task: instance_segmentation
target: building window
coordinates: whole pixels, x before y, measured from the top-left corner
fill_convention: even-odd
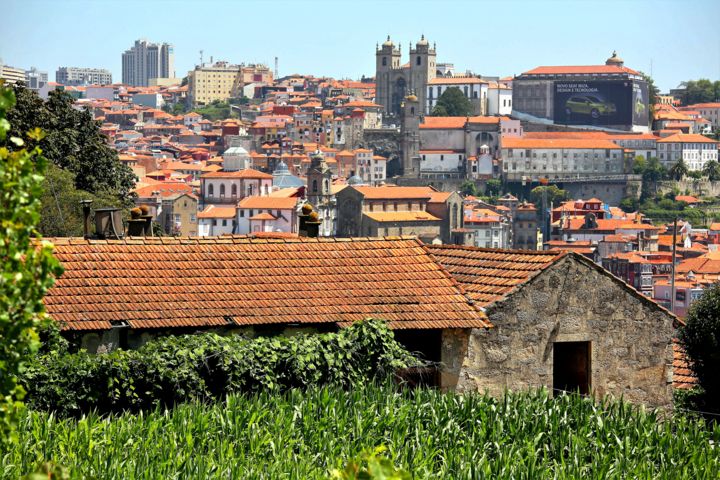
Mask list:
[[[213,184],[209,184],[208,187],[208,196],[210,197],[214,196],[214,188]]]
[[[387,66],[387,57],[383,57],[382,60],[382,66]]]
[[[245,211],[241,209],[239,213],[240,218],[241,217],[244,217],[245,212],[243,212]]]
[[[416,58],[416,65],[421,65],[422,61],[421,63],[421,58],[422,57],[418,56]]]
[[[225,196],[225,186],[226,185],[222,184],[220,186],[220,198],[224,198]]]
[[[237,197],[237,185],[233,184],[231,187],[231,195],[233,198]]]

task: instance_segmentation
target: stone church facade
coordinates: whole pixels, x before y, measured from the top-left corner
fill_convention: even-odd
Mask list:
[[[417,96],[423,112],[426,104],[427,86],[429,81],[437,76],[436,52],[435,45],[431,46],[424,36],[416,43],[415,48],[409,47],[409,63],[401,64],[402,53],[400,45],[394,45],[389,36],[381,46],[376,48],[376,96],[375,103],[382,105],[386,113],[384,117],[387,122],[398,124],[402,116],[402,103],[406,96],[412,92]]]

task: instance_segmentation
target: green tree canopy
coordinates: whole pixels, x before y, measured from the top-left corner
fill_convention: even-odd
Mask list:
[[[709,160],[711,161],[706,162],[703,168],[703,174],[711,181],[715,181],[720,180],[720,163],[714,160]]]
[[[13,127],[9,135],[18,136],[36,126],[45,132],[45,137],[39,141],[28,141],[28,148],[40,147],[48,160],[59,167],[69,171],[74,175],[76,188],[92,193],[107,192],[127,199],[136,179],[131,169],[119,161],[117,152],[107,143],[107,139],[100,129],[100,123],[94,120],[88,110],[75,110],[73,97],[59,90],[51,92],[47,101],[43,101],[36,93],[19,84],[13,87],[17,101],[13,109],[8,112],[8,120]]]
[[[690,360],[691,367],[705,392],[706,407],[714,411],[720,411],[720,369],[720,284],[715,284],[707,289],[699,300],[692,305],[686,320],[686,324],[680,331],[680,340]]]
[[[681,85],[686,88],[682,96],[682,100],[683,104],[688,105],[692,104],[712,102],[720,100],[720,81],[713,82],[707,79],[701,79],[697,80],[690,80],[682,83]]]
[[[0,83],[0,223],[0,254],[2,273],[0,277],[0,445],[13,437],[25,391],[18,381],[18,375],[29,358],[39,348],[38,335],[35,328],[47,321],[42,300],[43,295],[51,285],[53,276],[61,273],[61,266],[51,255],[51,245],[43,244],[38,248],[36,227],[41,209],[40,197],[42,176],[46,165],[41,149],[35,145],[29,150],[23,147],[26,143],[37,144],[42,141],[43,132],[36,128],[27,128],[21,136],[12,134],[15,130],[5,117],[15,102],[14,92]]]
[[[547,198],[548,206],[552,202],[556,205],[560,202],[568,199],[569,195],[567,191],[559,188],[555,185],[549,185],[545,186],[540,186],[536,187],[531,190],[531,199],[536,205],[540,206],[542,202],[543,192],[547,192]]]
[[[478,194],[477,188],[474,182],[470,180],[466,180],[460,185],[459,189],[462,194],[466,196],[470,195],[477,196]]]
[[[676,180],[680,180],[684,177],[688,175],[689,170],[683,159],[681,158],[673,165],[672,165],[668,171],[668,173],[672,179]]]
[[[501,192],[502,188],[502,181],[498,179],[489,179],[486,183],[486,194],[489,196],[499,196]]]
[[[437,103],[432,112],[431,116],[467,116],[472,115],[472,104],[466,97],[458,87],[451,87],[446,89],[438,99]]]

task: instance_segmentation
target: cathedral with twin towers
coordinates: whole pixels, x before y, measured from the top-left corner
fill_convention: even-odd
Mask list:
[[[409,48],[409,62],[402,65],[402,54],[400,45],[395,45],[389,36],[383,44],[376,47],[376,103],[382,105],[388,117],[400,119],[402,115],[402,100],[412,91],[417,97],[421,106],[426,105],[427,86],[430,80],[436,78],[438,71],[435,44],[431,48],[429,43],[423,35],[413,48]]]

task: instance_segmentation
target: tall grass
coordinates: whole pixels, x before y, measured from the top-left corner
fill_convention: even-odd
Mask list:
[[[711,444],[720,440],[720,428],[713,429],[682,417],[660,421],[655,414],[620,402],[600,403],[570,395],[552,399],[543,391],[509,395],[497,400],[479,395],[443,394],[434,390],[400,391],[390,386],[370,385],[347,391],[331,388],[227,397],[225,402],[211,406],[198,403],[143,414],[100,417],[91,414],[80,419],[59,420],[49,413],[28,413],[22,421],[19,444],[11,451],[0,453],[0,478],[17,478],[45,458],[71,468],[73,478],[130,479],[203,479],[207,478],[272,479],[303,479],[326,478],[330,469],[361,452],[385,444],[393,461],[419,478],[603,479],[608,478],[720,479],[720,451]]]

